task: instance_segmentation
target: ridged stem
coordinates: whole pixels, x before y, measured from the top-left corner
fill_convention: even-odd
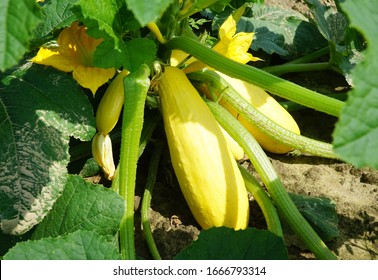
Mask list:
[[[150,250],[151,256],[152,254],[153,259],[157,260],[161,260],[161,257],[155,243],[151,229],[150,225],[149,216],[149,210],[152,198],[153,189],[156,181],[158,166],[163,146],[162,142],[155,142],[154,145],[154,149],[151,156],[149,166],[146,185],[143,196],[141,208],[141,220],[144,234],[145,234],[147,244]]]
[[[169,40],[166,45],[168,49],[179,49],[190,54],[207,65],[229,76],[243,80],[265,89],[271,93],[319,111],[339,117],[340,111],[344,104],[343,102],[318,93],[268,73],[262,70],[252,66],[246,65],[233,61],[205,46],[193,39],[179,36]]]
[[[293,60],[286,63],[284,64],[297,64],[308,63],[313,61],[330,53],[330,49],[329,46],[327,46],[313,52],[298,58]]]
[[[269,230],[278,236],[283,236],[282,228],[278,214],[276,209],[268,195],[255,178],[242,166],[238,165],[244,180],[247,189],[253,196],[260,208],[264,216],[267,226],[268,230]]]
[[[188,74],[188,77],[193,80],[202,82],[215,89],[222,95],[217,97],[220,97],[227,101],[233,108],[249,122],[253,124],[272,138],[279,142],[300,150],[298,151],[309,153],[313,155],[329,158],[337,158],[336,154],[333,151],[332,145],[327,143],[315,140],[292,132],[284,128],[271,120],[251,105],[235,91],[233,87],[214,71],[210,70],[205,70],[200,72],[195,72]]]
[[[332,65],[330,63],[326,62],[322,62],[318,63],[303,63],[299,64],[289,63],[285,64],[266,67],[262,68],[262,70],[274,75],[281,75],[287,73],[299,72],[318,71],[328,70],[330,69]]]
[[[121,253],[122,259],[132,260],[136,258],[134,236],[134,201],[137,163],[139,155],[139,146],[143,124],[145,102],[149,85],[149,78],[150,69],[145,65],[141,65],[138,71],[132,73],[124,78],[125,98],[122,121],[122,130],[120,156],[119,169],[119,195],[124,198],[126,202],[126,209],[121,221],[120,230],[120,237]]]

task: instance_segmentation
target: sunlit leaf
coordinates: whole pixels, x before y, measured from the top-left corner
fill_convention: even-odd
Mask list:
[[[90,140],[95,132],[95,123],[91,104],[71,76],[55,69],[29,63],[20,67],[17,71],[2,77],[0,84],[0,163],[0,206],[0,219],[2,231],[9,234],[22,234],[41,221],[61,194],[66,181],[66,167],[69,161],[69,154],[68,149],[70,136],[86,141]]]

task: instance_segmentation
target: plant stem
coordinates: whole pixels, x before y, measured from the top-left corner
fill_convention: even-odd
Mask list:
[[[150,110],[148,109],[144,111],[144,116],[143,127],[139,143],[138,156],[138,160],[143,153],[145,148],[149,142],[153,132],[161,119],[161,113],[156,110]],[[119,193],[119,164],[116,169],[116,171],[112,181],[111,188],[115,192]],[[119,141],[121,137],[121,133],[119,129]]]
[[[271,74],[276,75],[278,76],[286,73],[316,71],[328,70],[331,68],[331,64],[327,62],[323,62],[319,63],[305,63],[297,64],[291,63],[273,66],[265,67],[261,69]]]
[[[163,145],[161,141],[154,143],[155,148],[150,159],[149,169],[148,172],[146,186],[143,196],[141,208],[141,218],[143,229],[146,239],[147,244],[150,250],[152,257],[156,260],[161,260],[161,257],[154,241],[150,225],[149,216],[149,209],[152,197],[153,189],[155,184],[158,167]]]
[[[283,186],[269,159],[260,146],[248,131],[225,109],[216,103],[208,100],[207,104],[220,124],[239,144],[243,148],[262,180],[274,202],[279,212],[293,230],[304,243],[315,255],[318,259],[336,259],[336,257],[328,248],[298,210]]]
[[[195,72],[188,74],[188,78],[198,81],[207,83],[222,95],[214,97],[217,99],[220,97],[227,101],[233,108],[249,122],[277,141],[297,149],[302,152],[306,152],[318,156],[329,158],[337,158],[337,155],[333,151],[332,145],[327,143],[315,140],[295,133],[279,125],[267,117],[251,105],[235,91],[233,87],[228,83],[214,71],[209,70],[205,70],[200,72]]]
[[[139,152],[139,146],[143,124],[145,102],[150,82],[148,77],[150,72],[149,68],[145,65],[141,65],[138,71],[132,73],[124,78],[125,98],[122,121],[122,130],[120,156],[119,171],[119,192],[126,202],[126,209],[121,221],[120,230],[120,235],[121,255],[123,259],[136,259],[134,239],[134,205],[135,187],[137,163]]]
[[[233,61],[190,38],[178,36],[169,40],[166,45],[170,49],[179,49],[188,53],[212,67],[227,75],[252,83],[274,94],[303,105],[334,116],[339,116],[341,108],[345,104],[343,102],[318,93],[268,73],[260,69]]]
[[[289,112],[294,111],[300,110],[306,108],[304,106],[294,102],[290,101],[281,101],[280,104],[282,106]],[[342,101],[346,101],[347,99],[347,94],[345,93],[336,93],[332,94],[326,94],[331,97]]]
[[[258,204],[263,213],[267,226],[268,230],[269,230],[278,236],[283,237],[282,229],[279,217],[276,209],[271,200],[265,191],[254,177],[242,166],[238,165],[244,180],[247,190],[251,193]]]
[[[308,63],[313,61],[328,54],[329,54],[330,51],[329,46],[326,46],[302,57],[296,59],[288,62],[284,64],[295,64]]]

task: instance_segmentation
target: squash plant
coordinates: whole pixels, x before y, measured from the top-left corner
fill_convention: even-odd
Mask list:
[[[288,259],[281,222],[282,218],[318,259],[336,259],[324,242],[337,236],[337,231],[320,238],[320,232],[330,231],[328,227],[316,228],[312,216],[298,210],[297,205],[312,199],[288,194],[264,151],[283,153],[293,151],[347,161],[358,166],[377,167],[375,119],[367,113],[376,112],[376,82],[371,74],[375,69],[373,55],[376,6],[371,2],[345,1],[334,8],[326,7],[316,0],[306,0],[314,19],[313,23],[293,10],[288,18],[285,10],[264,5],[263,1],[171,0],[157,1],[111,0],[25,0],[1,2],[0,63],[0,142],[0,199],[1,253],[4,259],[134,259],[138,257],[134,237],[134,200],[138,161],[146,146],[151,146],[152,154],[142,205],[142,225],[152,256],[160,259],[148,222],[148,210],[163,145],[167,139],[173,166],[182,191],[193,214],[202,228],[199,241],[193,243],[194,256],[189,249],[180,253],[176,258],[227,258]],[[301,135],[294,119],[278,102],[282,99],[341,118],[334,133],[334,143],[326,143]],[[353,88],[346,101],[316,92],[281,78],[282,73],[318,70],[330,69],[343,73]],[[267,226],[266,231],[248,228],[249,209],[247,192],[254,197],[262,210]],[[241,255],[218,255],[214,252],[205,256],[200,253],[213,240],[228,240],[230,245],[240,248]],[[244,152],[260,176],[265,188],[246,170],[237,164],[233,151],[234,147]],[[107,186],[87,182],[83,179],[89,174],[102,174]],[[88,160],[81,173],[74,175],[68,167],[78,160]],[[274,54],[287,63],[267,65],[269,56]],[[258,99],[252,95],[260,96],[263,109],[251,102]],[[335,28],[334,18],[343,23],[342,30]],[[334,209],[322,218],[334,220]],[[312,62],[328,54],[328,62]],[[356,10],[363,13],[371,22],[357,15]],[[253,101],[247,100],[245,94],[250,94]],[[313,205],[326,205],[324,200]]]

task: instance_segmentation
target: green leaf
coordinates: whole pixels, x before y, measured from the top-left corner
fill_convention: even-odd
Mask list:
[[[45,19],[40,27],[38,35],[42,37],[48,34],[56,29],[58,29],[69,26],[73,21],[77,20],[77,16],[73,12],[71,9],[75,4],[79,0],[53,0],[48,3],[41,8],[45,16]]]
[[[70,136],[86,141],[90,140],[95,133],[95,122],[91,104],[71,76],[54,69],[28,63],[9,75],[4,76],[0,83],[0,160],[1,164],[0,169],[0,223],[2,231],[8,234],[22,234],[41,221],[61,194],[66,181],[66,167],[69,161],[69,153],[68,149]]]
[[[35,1],[25,0],[2,0],[0,3],[0,71],[4,71],[9,68],[17,64],[18,62],[28,50],[29,42],[32,39],[33,31],[40,21],[41,17],[40,9]]]
[[[174,2],[174,0],[152,0],[148,1],[132,0],[126,0],[127,7],[132,11],[139,23],[143,26],[151,22],[155,22],[163,13],[168,7],[168,6]]]
[[[87,33],[95,38],[99,38],[104,36],[103,34],[105,33],[111,37],[114,41],[116,46],[118,46],[120,42],[120,34],[123,34],[122,25],[123,20],[121,16],[123,10],[127,9],[126,8],[123,0],[105,0],[101,1],[93,0],[78,0],[77,4],[83,17],[85,24],[88,29]]]
[[[339,235],[338,226],[338,219],[336,210],[336,206],[335,202],[328,198],[318,197],[313,197],[309,196],[290,193],[290,197],[301,213],[319,235],[323,241],[328,241],[338,236]]]
[[[42,222],[36,228],[32,236],[33,239],[40,239],[46,237],[54,237],[73,232],[77,230],[94,230],[103,235],[107,235],[114,236],[119,228],[120,222],[124,212],[125,206],[124,200],[115,192],[100,185],[95,185],[85,181],[81,176],[69,176],[62,196],[57,200],[52,209]]]
[[[320,32],[326,39],[326,40],[334,43],[339,44],[343,42],[345,38],[345,33],[348,26],[348,21],[346,17],[341,13],[339,13],[334,7],[324,5],[317,0],[306,0],[306,2],[314,16],[314,19],[317,24],[318,28]]]
[[[212,228],[208,230],[203,230],[196,241],[190,246],[178,254],[174,259],[185,260],[268,260],[283,260],[288,259],[286,248],[282,238],[266,230],[259,230],[252,228],[244,230],[235,231],[232,229],[224,227]]]
[[[4,257],[5,260],[119,260],[120,258],[115,242],[108,241],[98,233],[94,231],[87,231],[79,230],[72,233],[54,238],[44,238],[39,240],[33,241],[20,242],[10,249]]]
[[[378,6],[372,1],[367,1],[355,0],[342,3],[342,7],[349,16],[352,25],[364,35],[367,41],[367,48],[365,53],[365,61],[356,66],[352,73],[354,84],[354,89],[349,92],[348,98],[346,104],[342,110],[341,114],[333,135],[334,139],[333,143],[336,152],[343,160],[353,164],[358,167],[369,166],[378,169],[378,84],[376,77],[378,66],[376,56],[378,40],[377,21]]]
[[[319,31],[328,42],[330,49],[330,62],[336,66],[341,70],[347,81],[351,86],[353,83],[350,73],[354,66],[363,60],[363,56],[357,48],[356,50],[356,45],[360,45],[359,40],[355,31],[349,27],[349,23],[346,15],[336,9],[336,8],[322,4],[319,0],[306,0],[307,5],[308,5],[316,23]]]
[[[127,69],[131,72],[138,69],[141,63],[148,62],[155,58],[156,46],[152,40],[146,39],[136,38],[126,42],[122,39],[125,34],[137,26],[135,20],[127,9],[123,0],[108,0],[104,1],[88,0],[78,0],[76,8],[76,14],[81,13],[80,17],[88,29],[87,34],[95,38],[103,38],[104,40],[96,49],[94,56],[94,65],[98,67],[108,68],[112,67],[117,68],[123,67]]]
[[[136,38],[126,42],[126,45],[129,53],[131,54],[128,61],[125,63],[125,67],[131,72],[137,71],[142,64],[148,64],[155,58],[156,52],[156,45],[152,40],[143,38]]]
[[[79,174],[81,176],[85,178],[86,177],[94,176],[95,175],[99,173],[101,169],[97,162],[93,159],[95,158],[89,158],[85,163],[82,169]]]
[[[320,47],[324,46],[326,42],[319,33],[316,27],[307,20],[303,15],[298,12],[277,7],[268,6],[259,4],[255,4],[250,7],[249,15],[241,18],[238,23],[238,32],[242,31],[247,32],[254,32],[254,39],[250,49],[255,50],[261,49],[270,54],[275,53],[286,59],[291,59],[310,52]]]

